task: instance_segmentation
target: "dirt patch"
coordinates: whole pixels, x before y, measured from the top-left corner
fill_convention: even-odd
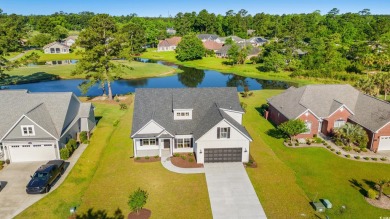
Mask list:
[[[172,164],[178,167],[183,168],[198,168],[203,167],[203,164],[197,164],[196,161],[195,157],[193,153],[175,153],[173,157],[171,157],[171,160]]]
[[[134,159],[135,162],[142,163],[157,162],[161,161],[161,158],[157,156],[152,156],[154,157],[138,157]]]
[[[127,218],[130,219],[147,219],[151,217],[151,211],[147,209],[141,209],[138,213],[138,214],[135,212],[130,213]]]
[[[250,162],[244,163],[244,165],[245,167],[250,168],[257,168],[257,162],[255,161],[251,155],[250,154],[249,161]]]
[[[388,196],[384,195],[383,195],[381,200],[373,199],[372,199],[365,197],[366,201],[370,204],[376,207],[384,209],[390,210],[390,198]]]

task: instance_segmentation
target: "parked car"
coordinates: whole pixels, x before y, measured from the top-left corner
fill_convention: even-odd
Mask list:
[[[31,178],[30,182],[27,184],[26,188],[26,192],[29,194],[36,194],[45,193],[49,192],[52,185],[55,180],[64,173],[65,167],[65,162],[62,160],[54,160],[50,161],[46,164],[38,168],[38,169]]]

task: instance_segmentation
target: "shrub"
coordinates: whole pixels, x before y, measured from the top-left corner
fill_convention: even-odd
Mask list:
[[[335,151],[335,149],[333,148],[329,149],[332,151]]]
[[[81,144],[82,143],[86,143],[88,141],[87,132],[86,131],[82,131],[82,133],[81,131],[79,137],[80,139]]]
[[[245,113],[247,106],[247,104],[243,102],[240,102],[241,107],[244,111]],[[263,116],[264,116],[264,115],[263,114]]]
[[[288,143],[289,146],[293,146],[292,145],[291,141],[290,143]]]
[[[321,143],[325,144],[326,143],[325,140],[322,140]]]
[[[343,142],[341,140],[337,139],[336,139],[334,143],[335,143],[335,145],[339,146],[343,146]]]
[[[8,159],[6,159],[5,163],[8,164],[10,164],[10,160]]]
[[[313,134],[313,138],[317,138],[317,134]]]
[[[65,147],[65,148],[60,149],[60,158],[63,160],[67,160],[69,158],[70,154],[69,150]]]
[[[134,158],[137,160],[138,160],[142,159],[139,157]]]
[[[367,152],[367,148],[361,148],[362,153],[363,152]]]
[[[360,153],[361,149],[360,151],[360,148],[353,148],[354,151]]]
[[[368,160],[369,160],[369,157],[363,157],[363,159]]]
[[[120,110],[124,110],[128,109],[128,106],[124,103],[120,103],[119,106],[120,106]]]
[[[0,161],[0,166],[3,166],[5,163],[5,161]]]
[[[337,151],[336,154],[339,155],[342,153],[339,151]]]
[[[360,156],[355,156],[354,158],[358,160],[360,159]]]
[[[372,199],[376,199],[377,195],[377,191],[373,190],[374,189],[369,189],[367,194],[368,196],[368,198]]]
[[[132,193],[129,197],[129,199],[128,204],[132,211],[137,213],[138,215],[139,210],[141,210],[147,202],[148,194],[147,192],[138,188],[137,190]]]
[[[174,153],[173,156],[175,157],[179,157],[181,155],[178,153]]]
[[[387,161],[387,158],[385,157],[380,158],[381,161]]]
[[[345,146],[341,148],[346,151],[351,151],[352,149],[352,147],[350,146]]]
[[[295,146],[299,146],[299,143],[295,143]]]
[[[374,157],[370,159],[373,159],[371,160],[377,161],[379,159],[375,157]]]
[[[194,162],[194,159],[193,158],[189,158],[188,162],[189,161],[190,162]]]
[[[328,145],[327,142],[323,142],[323,145],[326,146]]]
[[[71,146],[72,152],[73,154],[73,151],[77,149],[78,145],[77,146],[77,141],[74,139],[70,139],[67,144],[68,147],[68,144],[70,148]]]
[[[315,143],[323,143],[323,140],[321,138],[315,137],[314,139]]]
[[[328,145],[329,146],[325,146],[329,149],[332,147]]]
[[[184,160],[186,160],[186,156],[182,155],[180,157]]]
[[[68,151],[69,152],[69,156],[71,156],[72,155],[74,151],[71,145],[67,144],[66,143],[65,147]]]
[[[115,103],[116,102],[119,102],[120,101],[118,96],[116,95],[114,98]]]
[[[119,120],[115,120],[113,123],[114,128],[115,127],[119,124]]]
[[[157,155],[155,155],[154,158],[156,158],[156,159],[160,157]]]
[[[149,156],[145,156],[145,159],[148,160],[151,158]]]
[[[188,153],[188,156],[193,156],[193,153]]]
[[[347,158],[350,158],[351,156],[352,155],[348,154],[344,156]]]

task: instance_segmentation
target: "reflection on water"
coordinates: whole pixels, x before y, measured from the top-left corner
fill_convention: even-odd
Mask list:
[[[125,94],[130,92],[134,92],[136,88],[173,88],[196,87],[237,87],[238,91],[268,89],[285,89],[291,86],[296,86],[296,84],[288,83],[280,81],[263,80],[244,77],[232,74],[223,73],[211,70],[203,70],[187,67],[175,65],[175,64],[138,58],[137,61],[151,63],[155,63],[172,66],[179,68],[183,72],[176,75],[159,78],[148,78],[125,80],[117,80],[112,82],[112,88],[113,94]],[[10,85],[8,89],[27,89],[33,92],[74,92],[78,97],[82,95],[78,87],[84,80],[78,79],[80,80],[63,80],[49,81],[17,85]],[[102,94],[102,89],[99,84],[95,84],[87,93],[88,96],[97,96]],[[58,63],[58,60],[55,64],[65,64],[62,62]],[[68,64],[75,64],[71,62]]]

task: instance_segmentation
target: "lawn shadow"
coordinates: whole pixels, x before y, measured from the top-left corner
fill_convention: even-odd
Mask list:
[[[358,190],[362,195],[366,197],[368,193],[368,192],[364,187],[363,189],[363,184],[359,182],[355,179],[352,179],[348,181],[350,182],[352,187]]]
[[[95,116],[95,117],[96,127],[102,118],[102,116]]]
[[[364,179],[363,178],[364,183],[370,187],[372,189],[376,190],[377,189],[376,186],[376,182],[370,180]]]
[[[265,67],[263,66],[259,66],[255,68],[261,72],[266,72],[269,70]]]
[[[80,214],[78,214],[75,216],[69,218],[82,219],[124,219],[125,217],[122,212],[119,208],[115,211],[113,216],[108,216],[108,214],[106,210],[94,210],[93,208],[89,208],[87,212]]]
[[[231,61],[223,61],[222,64],[224,65],[228,65],[233,66],[233,62]]]
[[[1,80],[0,81],[0,85],[4,85],[21,84],[31,83],[45,81],[58,80],[61,78],[57,75],[51,74],[44,72],[37,72],[30,75],[23,76],[15,75],[10,76],[10,75]]]
[[[268,135],[274,138],[279,139],[287,137],[285,135],[285,134],[278,129],[276,128],[272,129],[270,129],[265,133]]]

